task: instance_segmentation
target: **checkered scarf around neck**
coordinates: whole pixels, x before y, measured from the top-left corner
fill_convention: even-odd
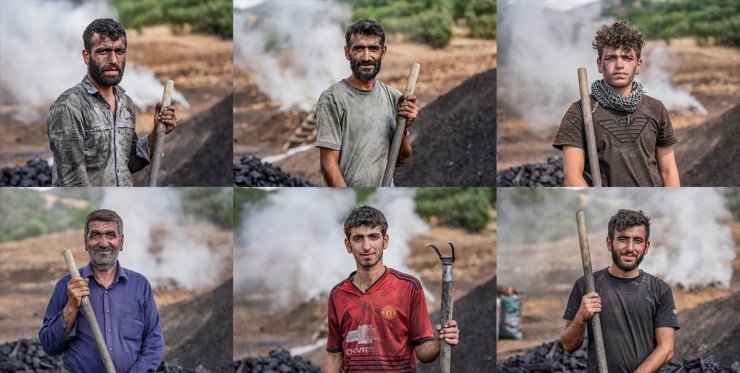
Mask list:
[[[640,104],[642,96],[644,93],[642,82],[632,82],[632,93],[627,97],[620,96],[606,86],[603,79],[592,82],[591,88],[592,94],[596,100],[602,107],[615,109],[620,111],[629,112],[634,112]]]

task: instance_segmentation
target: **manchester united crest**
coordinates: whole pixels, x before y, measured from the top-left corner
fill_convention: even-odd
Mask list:
[[[388,320],[390,320],[396,317],[397,313],[396,309],[393,306],[389,305],[382,308],[380,314],[381,312],[382,317]]]

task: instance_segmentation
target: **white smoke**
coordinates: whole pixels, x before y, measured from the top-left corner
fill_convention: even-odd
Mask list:
[[[2,96],[0,103],[15,105],[17,109],[12,113],[16,119],[28,122],[39,120],[46,112],[48,108],[61,93],[79,83],[87,72],[82,55],[83,45],[82,34],[87,25],[97,18],[116,18],[116,12],[104,1],[91,1],[76,4],[69,0],[55,1],[29,0],[25,1],[0,1],[0,92]],[[140,112],[144,111],[162,99],[163,86],[147,68],[128,59],[122,85]],[[188,107],[187,102],[180,92],[174,92],[172,100]]]
[[[545,2],[508,0],[500,2],[499,45],[498,85],[500,101],[511,107],[542,136],[549,136],[551,130],[558,125],[569,105],[580,98],[577,73],[578,67],[587,67],[589,83],[602,78],[596,66],[597,53],[591,46],[597,30],[603,24],[615,21],[601,18],[601,1],[565,11],[556,10]],[[644,67],[638,78],[645,83],[646,93],[660,100],[670,109],[695,109],[702,113],[704,109],[686,90],[672,85],[665,69],[665,50],[657,50],[648,56],[643,52]]]
[[[234,256],[235,292],[260,289],[272,292],[271,299],[274,306],[283,307],[294,303],[297,298],[310,299],[330,291],[332,287],[347,277],[356,267],[352,255],[345,251],[343,221],[356,203],[356,193],[353,189],[283,188],[275,191],[260,203],[247,206],[245,220],[240,231],[243,244],[236,247]],[[413,273],[404,263],[409,251],[407,243],[410,238],[425,232],[429,228],[414,212],[413,191],[406,189],[378,189],[366,203],[382,211],[388,220],[389,246],[383,257],[386,266],[408,273]]]
[[[723,221],[729,220],[731,216],[725,205],[725,201],[716,189],[704,188],[682,188],[665,190],[652,194],[650,209],[656,215],[662,217],[654,219],[651,228],[651,236],[652,246],[642,265],[645,270],[658,276],[670,283],[680,284],[687,289],[701,285],[717,284],[728,289],[732,275],[732,262],[735,257],[734,241],[729,227],[719,224]]]
[[[281,104],[280,110],[287,110],[294,107],[308,111],[317,101],[322,91],[348,75],[351,71],[343,53],[345,24],[350,19],[350,9],[348,5],[332,1],[313,1],[269,1],[244,9],[236,9],[234,13],[234,63],[239,68],[248,70],[252,79],[267,96]]]
[[[507,261],[507,256],[514,255],[514,250],[519,250],[521,237],[516,237],[513,232],[537,231],[541,238],[542,251],[552,250],[552,239],[576,238],[575,211],[582,207],[586,211],[588,231],[597,234],[598,240],[591,240],[591,253],[594,258],[594,268],[602,268],[612,260],[605,256],[606,250],[604,239],[607,234],[607,221],[620,209],[641,210],[651,218],[650,249],[641,265],[642,269],[672,284],[688,288],[706,285],[729,287],[733,271],[732,262],[735,257],[735,244],[729,228],[722,224],[731,219],[724,198],[716,188],[624,188],[584,189],[579,191],[559,189],[544,189],[531,195],[538,197],[541,202],[523,206],[516,203],[524,196],[520,192],[506,188],[499,191],[497,203],[498,208],[499,246],[499,276],[516,278]],[[536,258],[528,258],[526,273],[537,272],[537,268],[551,267],[552,254],[545,254]],[[561,227],[562,232],[540,233],[550,227]],[[514,193],[520,194],[516,199]]]
[[[187,288],[196,289],[215,284],[218,278],[220,258],[212,253],[207,244],[188,232],[191,225],[185,224],[184,214],[181,207],[180,198],[175,190],[168,188],[105,188],[104,197],[100,207],[115,211],[123,218],[125,239],[124,248],[119,257],[123,266],[144,274],[153,283],[173,279]],[[150,250],[154,244],[161,245],[161,252],[156,255]],[[151,238],[157,237],[156,244]]]

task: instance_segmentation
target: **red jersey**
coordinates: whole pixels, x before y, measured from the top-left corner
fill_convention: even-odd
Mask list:
[[[386,267],[382,276],[363,293],[350,281],[356,272],[333,288],[330,294],[328,305],[328,327],[327,352],[343,352],[343,361],[342,372],[372,372],[376,371],[416,372],[416,360],[414,347],[433,339],[433,332],[427,309],[421,284],[416,278]]]

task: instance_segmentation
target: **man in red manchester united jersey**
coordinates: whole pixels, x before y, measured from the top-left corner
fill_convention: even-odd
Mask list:
[[[357,270],[333,288],[330,294],[328,306],[328,332],[327,345],[328,357],[324,369],[326,373],[341,372],[416,372],[416,358],[425,363],[435,360],[439,356],[441,338],[454,347],[458,342],[458,329],[455,320],[449,320],[444,327],[436,325],[436,332],[432,330],[421,284],[415,277],[384,267],[382,256],[390,241],[387,232],[388,224],[382,212],[370,206],[361,206],[352,211],[344,224],[346,250],[355,258]]]

